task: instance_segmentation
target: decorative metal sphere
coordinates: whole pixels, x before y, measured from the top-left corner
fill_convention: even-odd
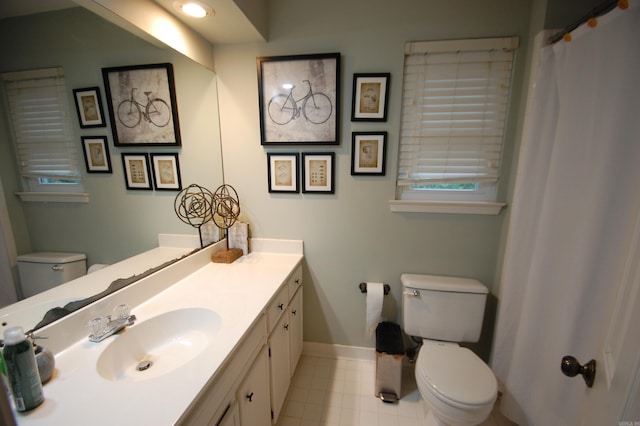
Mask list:
[[[174,204],[175,211],[178,217],[184,222],[194,227],[199,228],[204,224],[212,220],[213,216],[214,195],[207,189],[196,184],[191,184],[178,193],[175,199]]]
[[[224,184],[219,187],[216,190],[213,197],[213,207],[212,211],[214,222],[220,229],[228,229],[234,224],[240,214],[240,206],[238,194],[232,186]]]

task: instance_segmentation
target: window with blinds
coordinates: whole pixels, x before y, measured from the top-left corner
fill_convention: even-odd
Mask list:
[[[32,192],[82,192],[79,152],[75,144],[68,103],[68,95],[62,68],[49,68],[44,69],[6,73],[2,74],[9,107],[9,116],[14,138],[19,169],[25,185],[24,190]]]
[[[408,42],[405,47],[404,81],[398,174],[397,179],[399,199],[414,200],[495,201],[510,92],[514,50],[518,44],[517,37],[505,38],[460,40],[427,42]]]

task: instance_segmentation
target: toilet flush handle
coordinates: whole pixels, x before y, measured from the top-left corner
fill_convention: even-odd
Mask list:
[[[57,265],[53,265],[51,269],[54,271],[63,271],[64,269],[64,267],[60,265],[56,264]]]
[[[419,294],[418,290],[414,289],[408,289],[403,292],[404,295],[416,297],[420,295]]]

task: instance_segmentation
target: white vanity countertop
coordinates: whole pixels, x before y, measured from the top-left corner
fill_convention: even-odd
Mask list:
[[[300,249],[288,252],[275,245],[256,243],[253,248],[266,250],[275,246],[275,252],[255,251],[229,264],[216,264],[209,262],[167,289],[131,309],[138,319],[131,329],[151,318],[162,313],[184,308],[205,308],[216,312],[222,321],[214,347],[206,356],[201,356],[165,375],[138,381],[109,381],[100,376],[96,369],[96,363],[101,353],[117,336],[112,336],[99,343],[92,343],[85,337],[56,354],[56,371],[51,381],[44,386],[45,402],[29,413],[18,413],[16,417],[19,425],[89,424],[94,425],[136,424],[143,425],[171,425],[176,422],[212,376],[219,372],[220,367],[264,309],[277,290],[302,260],[302,242],[291,245]]]

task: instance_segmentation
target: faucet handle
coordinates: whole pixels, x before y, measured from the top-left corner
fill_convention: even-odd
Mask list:
[[[114,308],[114,313],[115,319],[124,319],[130,316],[130,312],[131,310],[129,306],[125,304],[120,304]]]
[[[97,336],[103,333],[106,329],[108,323],[108,319],[104,317],[97,317],[99,318],[95,318],[89,322],[89,326],[90,332],[92,335]]]

